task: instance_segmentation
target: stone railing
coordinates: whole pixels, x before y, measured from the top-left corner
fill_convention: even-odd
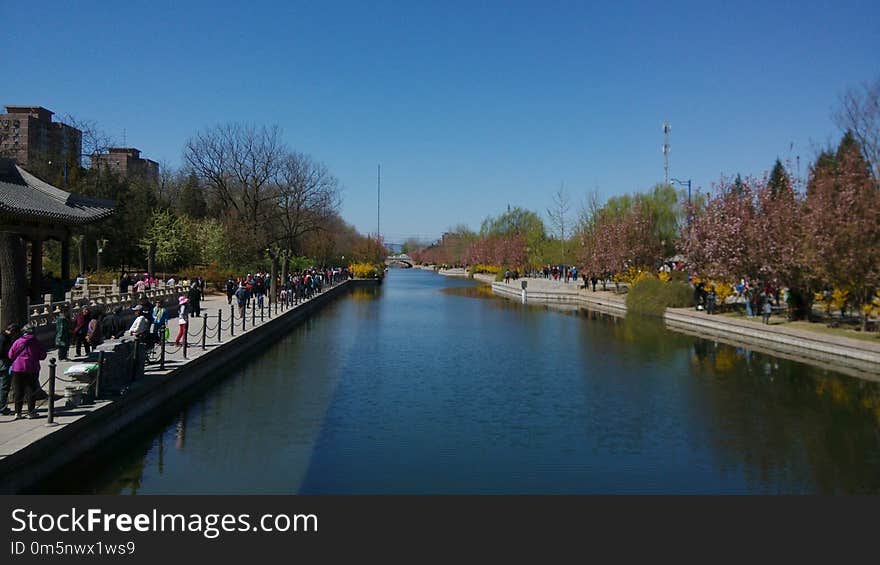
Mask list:
[[[182,285],[168,286],[161,282],[155,288],[138,293],[130,292],[125,294],[109,292],[111,285],[89,285],[86,296],[77,297],[77,292],[68,292],[64,301],[51,301],[51,295],[45,295],[43,304],[28,305],[28,313],[29,323],[37,328],[53,324],[55,316],[60,310],[62,306],[67,306],[72,320],[83,307],[110,311],[120,305],[124,310],[129,309],[145,298],[154,303],[159,300],[166,301],[173,299],[172,305],[176,305],[178,297],[187,293],[188,288]]]

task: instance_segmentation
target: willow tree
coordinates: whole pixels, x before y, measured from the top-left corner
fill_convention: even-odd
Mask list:
[[[537,265],[543,257],[542,253],[547,240],[545,225],[537,213],[518,207],[513,207],[496,217],[489,217],[481,224],[480,238],[495,237],[502,239],[509,239],[523,242],[525,247],[525,257],[524,262],[533,267]]]

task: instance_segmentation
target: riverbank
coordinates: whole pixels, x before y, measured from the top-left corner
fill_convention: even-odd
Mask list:
[[[234,337],[228,332],[229,308],[225,296],[208,297],[201,307],[213,316],[206,319],[193,318],[189,333],[199,335],[206,320],[205,333],[216,332],[217,312],[222,310],[227,314],[221,336],[215,334],[202,350],[200,339],[190,345],[185,359],[182,350],[168,346],[165,370],[155,365],[148,366],[143,377],[131,383],[123,396],[66,409],[57,401],[56,426],[47,426],[46,411],[41,409],[41,419],[11,421],[11,417],[4,417],[0,424],[0,494],[23,492],[85,456],[106,453],[130,435],[151,425],[227,374],[228,370],[244,362],[284,336],[292,327],[329,302],[358,286],[380,284],[375,280],[354,280],[341,283],[306,301],[273,315],[265,311],[249,311],[244,330],[237,322]],[[48,372],[48,363],[44,363],[44,372]]]
[[[804,329],[761,324],[760,319],[740,319],[717,315],[710,315],[687,308],[671,308],[666,310],[663,320],[669,329],[707,338],[714,339],[734,345],[747,345],[789,358],[817,364],[861,378],[880,381],[880,343],[825,334]],[[576,304],[617,316],[626,315],[625,296],[611,291],[591,291],[575,284],[541,279],[523,279],[509,283],[492,282],[493,294],[516,300],[522,300],[521,280],[527,281],[526,301],[531,302],[566,304]]]

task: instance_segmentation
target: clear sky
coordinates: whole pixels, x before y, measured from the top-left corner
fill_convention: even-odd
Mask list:
[[[2,0],[0,48],[4,71],[0,89],[1,104],[42,105],[56,112],[94,121],[150,158],[179,167],[183,143],[195,130],[230,120],[280,125],[290,146],[326,163],[344,185],[343,216],[364,232],[376,231],[376,164],[382,164],[382,231],[392,243],[408,236],[435,237],[457,222],[477,227],[484,217],[517,204],[544,213],[561,182],[578,203],[593,189],[604,197],[648,188],[663,178],[661,123],[672,123],[670,176],[690,178],[705,191],[724,173],[762,174],[776,159],[801,157],[802,171],[818,146],[839,137],[830,115],[843,89],[880,76],[880,2],[476,2],[252,2],[25,2]]]

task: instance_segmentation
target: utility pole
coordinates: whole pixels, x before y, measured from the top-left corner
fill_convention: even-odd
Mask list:
[[[668,172],[669,166],[669,154],[671,149],[669,141],[669,136],[671,132],[671,127],[668,122],[664,122],[662,128],[664,135],[664,143],[662,147],[662,151],[664,156],[664,184],[668,186],[669,182]]]
[[[380,163],[377,167],[377,243],[381,243],[380,228],[380,221],[381,191],[381,167]]]

